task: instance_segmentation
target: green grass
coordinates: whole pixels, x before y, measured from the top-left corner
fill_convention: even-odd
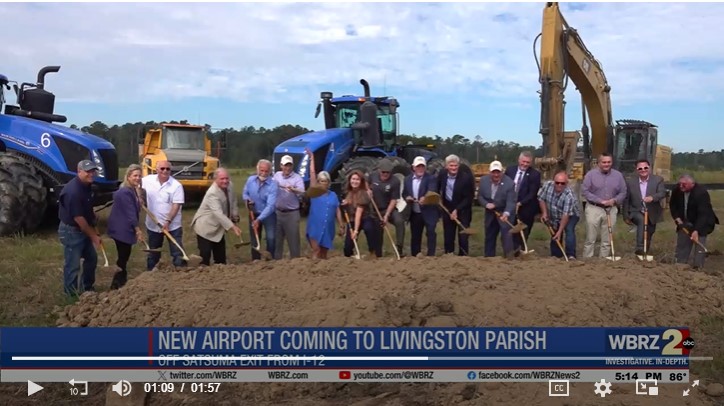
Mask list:
[[[56,230],[52,229],[34,235],[1,238],[3,258],[0,264],[0,326],[53,326],[55,321],[54,307],[69,304],[62,291],[62,270],[63,256]],[[724,376],[724,318],[711,316],[701,320],[701,330],[697,334],[720,340],[714,363],[695,363],[691,370],[706,376]],[[668,213],[665,222],[657,227],[652,252],[660,260],[673,259],[675,229]],[[616,254],[631,256],[636,234],[619,218],[615,232]],[[470,238],[470,255],[481,256],[483,252],[483,213],[481,207],[475,207],[472,226],[480,232]],[[533,228],[528,244],[539,255],[547,254],[549,237],[543,226],[538,223]],[[183,212],[184,228],[184,246],[189,254],[197,253],[195,237],[189,225],[195,210],[186,208]],[[250,250],[248,246],[236,250],[232,245],[235,238],[230,232],[227,244],[228,262],[233,263],[242,263],[250,261]],[[129,265],[130,279],[145,270],[145,254],[135,247]],[[105,290],[109,287],[113,272],[102,269],[103,259],[99,252],[96,290]],[[231,173],[237,196],[241,194],[244,183],[254,169],[232,169]],[[724,252],[724,241],[721,237],[721,228],[717,228],[706,243],[711,251]],[[724,257],[714,254],[707,259],[706,272],[721,272]],[[721,218],[724,214],[724,191],[711,191],[713,205]],[[110,264],[115,262],[116,250],[112,240],[104,238]],[[240,225],[245,239],[249,238],[246,211],[241,209],[242,221]],[[582,249],[585,227],[582,222],[577,228],[579,256]],[[103,233],[110,208],[99,213],[100,219],[99,227]],[[329,255],[341,255],[342,238],[336,237],[335,250]],[[438,254],[442,253],[442,226],[440,221],[438,225]],[[385,235],[385,255],[394,255],[389,240]],[[405,236],[405,252],[409,254],[409,226]],[[360,237],[360,250],[366,252],[366,238]],[[168,242],[164,242],[163,260],[168,258]],[[301,233],[305,230],[306,220],[302,218]]]
[[[686,173],[693,176],[696,181],[700,183],[724,183],[724,171],[709,171],[689,170],[677,168],[673,170],[671,182],[673,183],[677,181],[679,176]]]

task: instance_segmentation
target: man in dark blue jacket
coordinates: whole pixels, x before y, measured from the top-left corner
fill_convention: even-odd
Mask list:
[[[469,235],[460,232],[456,219],[466,228],[469,228],[472,220],[472,208],[475,191],[475,180],[468,166],[463,167],[460,163],[460,158],[455,155],[448,155],[445,160],[446,167],[439,172],[437,182],[437,190],[441,197],[442,206],[451,214],[443,213],[444,249],[445,254],[454,253],[456,234],[458,241],[458,255],[469,255]]]
[[[63,187],[59,197],[59,209],[58,214],[60,222],[58,230],[59,238],[64,250],[64,291],[69,296],[78,296],[84,291],[93,291],[94,287],[97,262],[97,255],[96,248],[100,246],[100,238],[95,228],[97,218],[93,209],[93,195],[91,187],[94,178],[99,168],[96,164],[88,160],[83,160],[78,163],[76,176]],[[83,269],[81,281],[77,281],[81,258],[83,258]]]
[[[527,241],[529,236],[537,214],[538,214],[540,209],[537,197],[541,184],[541,176],[540,172],[531,167],[533,156],[531,152],[527,151],[520,152],[517,166],[510,166],[506,168],[505,175],[513,180],[514,187],[517,194],[516,206],[517,218],[527,226],[523,232]],[[516,254],[520,251],[522,243],[522,237],[520,232],[513,235],[513,244]]]
[[[429,191],[435,191],[436,181],[434,176],[426,172],[426,162],[424,157],[418,156],[413,161],[412,168],[414,172],[405,178],[403,192],[402,194],[407,204],[411,206],[410,215],[411,247],[411,255],[414,256],[421,252],[421,248],[423,228],[426,229],[427,243],[427,256],[434,256],[436,249],[436,226],[439,216],[439,207],[436,205],[424,205],[424,196]]]
[[[713,232],[719,220],[713,209],[708,191],[701,185],[697,183],[691,175],[685,174],[680,176],[677,187],[672,190],[670,201],[670,213],[677,227],[677,235],[675,252],[677,263],[688,263],[692,248],[696,248],[693,261],[694,269],[703,268],[707,252],[701,247],[706,245],[707,236]]]

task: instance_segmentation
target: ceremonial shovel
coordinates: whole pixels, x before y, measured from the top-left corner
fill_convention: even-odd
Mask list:
[[[568,256],[566,255],[564,247],[558,239],[554,239],[564,257],[567,263],[568,262],[569,262]],[[552,238],[555,236],[555,232],[550,224],[546,221],[541,218],[541,222],[543,222],[546,226]]]
[[[653,261],[654,257],[648,254],[648,212],[647,208],[646,203],[642,201],[642,206],[644,211],[643,238],[643,255],[637,255],[638,260]]]
[[[611,256],[606,258],[613,261],[617,261],[621,259],[621,257],[616,257],[615,255],[614,246],[614,242],[612,226],[610,210],[610,208],[606,209],[605,209],[607,217],[607,224],[608,228],[609,240],[611,247]]]
[[[423,205],[439,205],[445,212],[448,216],[452,216],[451,215],[450,211],[443,205],[439,194],[435,192],[429,191],[424,196],[425,201],[424,201]],[[477,233],[477,231],[471,228],[467,228],[457,219],[454,220],[461,229],[460,233],[462,234],[473,235]]]

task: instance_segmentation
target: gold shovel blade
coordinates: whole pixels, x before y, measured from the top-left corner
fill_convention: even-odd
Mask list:
[[[430,191],[429,191],[425,194],[424,198],[424,202],[423,205],[439,205],[440,203],[440,195],[437,193]]]
[[[462,234],[470,235],[474,235],[478,233],[477,232],[475,229],[470,228],[466,228],[459,232]]]
[[[523,232],[527,227],[528,226],[523,223],[518,223],[509,230],[509,233],[512,234],[518,234]]]
[[[325,194],[326,190],[325,189],[318,186],[310,186],[305,193],[305,197],[313,198],[321,196]]]

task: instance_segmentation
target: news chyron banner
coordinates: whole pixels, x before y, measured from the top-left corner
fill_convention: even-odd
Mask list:
[[[313,382],[462,382],[479,381],[508,382],[546,382],[552,379],[564,379],[573,382],[597,382],[603,379],[613,382],[633,382],[639,379],[655,379],[660,383],[689,381],[689,356],[695,342],[686,327],[653,328],[273,328],[0,328],[0,381],[5,382],[66,382],[71,379],[93,382],[115,382],[123,379],[132,382],[267,382],[290,381]]]

